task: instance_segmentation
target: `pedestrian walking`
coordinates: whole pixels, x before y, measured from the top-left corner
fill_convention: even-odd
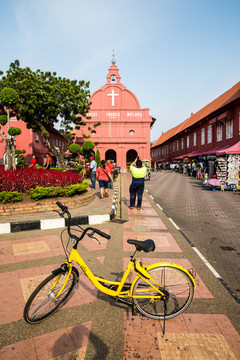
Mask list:
[[[114,166],[111,161],[112,160],[107,160],[107,164],[106,165],[109,169],[112,176],[113,179],[113,174]],[[108,187],[111,189],[113,189],[113,181],[111,180],[109,180]]]
[[[105,194],[105,197],[108,197],[108,181],[111,180],[112,182],[112,176],[108,167],[106,165],[104,160],[101,161],[101,166],[97,168],[96,173],[97,180],[99,181],[100,193],[100,199],[103,199],[103,195]]]
[[[142,165],[142,161],[141,161],[138,156],[130,166],[130,171],[132,174],[132,182],[129,189],[130,193],[130,209],[132,209],[135,207],[136,197],[137,195],[137,209],[139,210],[141,209],[142,201],[142,197],[144,189],[144,179],[147,169],[146,167]],[[134,166],[136,163],[136,167]]]
[[[91,156],[90,159],[91,160],[89,168],[90,170],[90,178],[92,186],[92,189],[96,190],[95,189],[96,179],[96,175],[97,165],[96,161],[95,161],[93,156]]]

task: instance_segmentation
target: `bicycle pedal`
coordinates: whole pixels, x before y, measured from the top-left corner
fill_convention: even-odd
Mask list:
[[[136,312],[136,308],[135,304],[132,304],[132,316],[135,316]]]

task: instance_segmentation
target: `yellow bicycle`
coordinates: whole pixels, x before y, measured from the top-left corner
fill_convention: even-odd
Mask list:
[[[68,218],[67,227],[68,235],[74,245],[65,263],[55,270],[35,289],[29,298],[25,306],[23,315],[26,322],[33,324],[40,323],[55,313],[66,303],[79,280],[79,272],[71,263],[75,261],[98,290],[117,300],[125,303],[131,306],[134,314],[135,308],[144,315],[152,319],[167,319],[175,317],[185,311],[191,303],[196,286],[192,272],[176,264],[165,262],[161,262],[146,266],[140,261],[135,258],[138,251],[150,252],[155,250],[155,245],[153,240],[149,239],[144,241],[130,239],[126,241],[135,246],[134,254],[130,257],[130,261],[122,277],[121,281],[110,281],[94,275],[79,254],[77,250],[78,243],[87,234],[93,239],[95,233],[105,238],[110,239],[109,235],[93,227],[81,228],[82,232],[81,236],[79,237],[71,233],[71,215],[67,207],[57,202],[62,211],[59,215],[63,217],[66,214]],[[131,270],[137,274],[132,282],[127,284],[126,280]]]

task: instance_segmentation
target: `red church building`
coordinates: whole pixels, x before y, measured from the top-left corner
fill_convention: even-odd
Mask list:
[[[135,94],[128,89],[122,84],[118,69],[113,58],[109,71],[107,75],[107,80],[106,84],[92,94],[90,100],[92,103],[88,116],[91,119],[86,119],[87,126],[82,129],[76,131],[76,142],[80,144],[84,142],[83,134],[92,136],[90,139],[95,145],[94,151],[99,150],[101,159],[112,160],[121,168],[121,171],[126,171],[132,161],[138,156],[142,159],[150,159],[150,129],[155,120],[149,113],[149,108],[141,108],[138,99]],[[101,122],[100,126],[94,128],[94,124]]]
[[[121,84],[121,80],[118,69],[113,58],[107,77],[107,83],[91,95],[90,100],[92,104],[86,120],[87,126],[75,131],[75,141],[81,145],[84,141],[83,133],[90,135],[90,139],[95,145],[94,152],[99,148],[101,159],[112,160],[121,168],[121,171],[126,171],[131,162],[138,156],[142,159],[150,159],[150,129],[155,120],[149,114],[149,108],[142,109],[136,95]],[[27,162],[29,163],[34,153],[38,159],[38,163],[42,165],[45,155],[49,151],[45,144],[40,131],[34,132],[26,127],[24,122],[15,118],[10,118],[10,127],[21,127],[22,133],[15,137],[16,150],[26,150]],[[59,148],[64,146],[65,140],[58,131],[53,129],[50,132],[51,144]],[[6,164],[7,158],[4,138],[0,137],[0,165]],[[6,137],[7,131],[7,125],[3,130]],[[102,124],[97,127],[93,125],[99,122]]]

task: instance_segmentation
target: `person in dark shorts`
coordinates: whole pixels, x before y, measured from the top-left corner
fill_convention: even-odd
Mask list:
[[[108,183],[110,180],[113,181],[112,176],[110,172],[110,170],[105,164],[105,160],[102,160],[101,162],[101,166],[97,168],[96,173],[97,180],[99,181],[100,193],[100,197],[102,200],[104,193],[106,198],[107,196],[108,198]]]

